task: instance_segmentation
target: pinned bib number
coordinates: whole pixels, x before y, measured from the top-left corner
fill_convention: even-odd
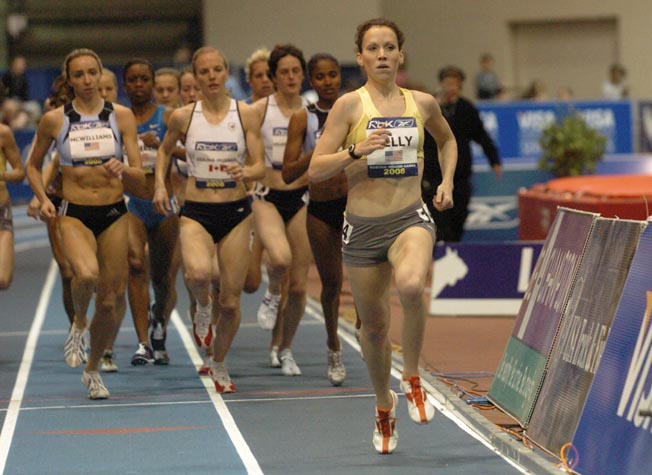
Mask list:
[[[195,177],[196,188],[212,188],[217,189],[230,188],[234,188],[236,184],[227,171],[228,166],[234,164],[238,164],[238,155],[237,144],[233,142],[197,142],[195,145],[195,153],[193,162],[191,167],[190,174]]]
[[[384,128],[392,132],[388,139],[388,144],[382,149],[376,150],[367,156],[368,176],[372,178],[401,178],[411,176],[418,176],[417,153],[419,134],[416,119],[412,117],[381,117],[369,119],[365,133],[368,136],[375,131]]]
[[[286,145],[287,141],[287,128],[283,127],[273,127],[272,146],[272,156],[271,160],[273,169],[282,169],[283,163],[283,159]]]
[[[113,132],[107,123],[94,123],[85,123],[71,124],[69,135],[70,152],[73,166],[96,166],[101,165],[110,158],[115,155],[115,148]]]

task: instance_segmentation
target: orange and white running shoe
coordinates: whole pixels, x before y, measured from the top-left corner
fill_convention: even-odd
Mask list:
[[[398,441],[398,433],[396,429],[396,407],[398,402],[398,398],[395,392],[390,390],[393,404],[391,410],[380,410],[376,407],[376,415],[375,428],[373,434],[373,444],[376,451],[381,454],[390,454],[396,449]]]
[[[232,393],[236,391],[236,388],[231,379],[229,375],[224,362],[219,363],[214,361],[211,357],[210,362],[210,368],[209,373],[214,383],[217,393]]]
[[[414,375],[407,379],[402,379],[400,386],[406,397],[408,405],[408,412],[411,419],[418,424],[426,424],[432,420],[435,414],[435,407],[428,401],[426,392],[422,389],[421,379],[419,375]]]

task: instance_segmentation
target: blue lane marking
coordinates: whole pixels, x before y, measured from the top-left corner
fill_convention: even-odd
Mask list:
[[[4,475],[103,473],[145,473],[170,474],[214,473],[218,466],[220,473],[245,474],[243,465],[212,405],[176,332],[168,332],[168,347],[173,360],[169,367],[130,367],[130,341],[135,340],[133,331],[121,334],[118,341],[122,357],[117,361],[121,372],[102,376],[113,397],[106,401],[91,401],[86,398],[86,389],[80,382],[82,368],[72,369],[65,365],[62,348],[66,335],[56,334],[41,335],[26,390],[23,408],[19,416]],[[61,286],[57,281],[42,330],[65,330],[68,323],[60,300]],[[190,400],[200,403],[183,405],[132,405],[152,402],[173,402]],[[128,314],[125,318],[129,326],[132,317]]]

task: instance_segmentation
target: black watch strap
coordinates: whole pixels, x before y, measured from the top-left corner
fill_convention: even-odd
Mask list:
[[[351,159],[356,160],[361,158],[361,155],[357,155],[355,152],[355,150],[356,144],[351,144],[348,148],[348,152]]]

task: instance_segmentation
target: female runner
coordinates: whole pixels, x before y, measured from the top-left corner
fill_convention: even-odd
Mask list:
[[[276,87],[275,94],[258,101],[253,105],[262,121],[261,130],[265,146],[265,164],[267,168],[266,176],[254,188],[255,233],[260,239],[270,258],[269,285],[256,316],[262,328],[273,329],[270,357],[273,367],[276,345],[283,374],[289,376],[301,375],[301,371],[295,360],[291,350],[291,344],[305,309],[307,273],[311,258],[306,226],[307,178],[303,177],[287,185],[283,180],[281,174],[289,121],[292,114],[306,105],[300,95],[305,69],[305,60],[301,51],[293,45],[276,45],[270,56],[269,63],[271,76]],[[280,308],[282,287],[288,277],[287,301]]]
[[[342,284],[341,234],[347,189],[346,175],[342,172],[334,177],[321,183],[311,183],[309,187],[310,195],[308,206],[307,227],[309,239],[316,265],[322,284],[321,301],[327,334],[328,364],[327,377],[333,385],[338,386],[342,384],[346,376],[346,370],[343,364],[341,345],[337,334],[338,324],[340,295]],[[313,56],[308,63],[308,75],[312,86],[319,98],[317,102],[293,114],[288,127],[288,141],[286,145],[282,174],[284,182],[289,184],[301,177],[308,169],[316,141],[321,134],[330,109],[338,97],[341,83],[340,67],[338,62],[332,55],[321,53]]]
[[[203,46],[193,54],[193,69],[204,99],[177,110],[172,115],[166,135],[157,155],[155,204],[160,213],[168,214],[171,209],[164,179],[172,150],[179,139],[185,143],[190,175],[186,187],[185,202],[181,212],[181,249],[187,281],[197,302],[193,328],[195,340],[204,347],[213,345],[213,358],[210,362],[210,374],[218,392],[235,392],[235,387],[226,369],[225,358],[240,324],[240,297],[246,276],[250,254],[249,239],[253,218],[245,184],[261,178],[264,173],[263,148],[256,114],[250,107],[231,98],[226,88],[229,68],[226,57],[217,49]],[[220,272],[219,318],[214,336],[211,323],[212,300],[210,294],[213,254],[217,251]]]
[[[18,183],[24,179],[25,173],[18,148],[11,129],[3,123],[0,127],[0,290],[7,289],[10,285],[13,277],[14,263],[14,252],[13,223],[10,199],[6,183]],[[7,161],[13,169],[7,171]]]
[[[433,202],[438,210],[452,207],[453,177],[457,155],[455,139],[434,98],[428,94],[400,88],[395,81],[403,59],[404,36],[395,23],[382,18],[361,23],[356,32],[357,62],[365,70],[367,81],[363,87],[339,98],[330,112],[324,132],[314,151],[309,170],[311,181],[324,181],[345,169],[348,182],[348,194],[343,234],[343,256],[357,309],[362,323],[361,340],[368,371],[376,394],[376,422],[372,443],[379,453],[390,453],[396,448],[398,437],[395,427],[396,394],[390,389],[391,343],[388,335],[390,324],[389,290],[393,273],[404,315],[402,336],[403,342],[404,367],[401,389],[405,392],[411,419],[420,424],[429,422],[434,415],[434,409],[422,388],[418,366],[425,324],[425,306],[423,290],[432,258],[435,235],[433,220],[421,198],[420,185],[423,168],[424,127],[433,135],[440,148],[439,154],[443,178]]]
[[[145,171],[147,188],[143,192],[152,198],[145,200],[130,195],[127,205],[129,212],[129,279],[128,290],[129,302],[138,340],[138,347],[131,360],[133,366],[150,364],[169,365],[169,357],[165,347],[167,324],[176,302],[175,278],[177,267],[172,265],[179,233],[179,218],[175,212],[165,217],[155,211],[151,200],[154,196],[156,153],[167,129],[166,125],[173,110],[153,102],[154,69],[147,60],[135,58],[127,62],[124,68],[124,89],[131,102],[131,109],[136,119],[142,165]],[[150,277],[154,294],[154,301],[150,307],[149,285]],[[169,195],[172,196],[170,179],[167,173],[166,185]],[[151,348],[148,340],[148,326],[150,331]],[[176,201],[172,205],[176,212]]]
[[[46,113],[39,124],[34,145],[27,167],[30,184],[41,205],[41,216],[47,220],[56,217],[55,207],[47,195],[42,180],[41,170],[44,158],[52,143],[56,141],[62,174],[63,200],[59,214],[64,253],[73,270],[72,293],[75,316],[65,347],[66,363],[74,368],[81,364],[84,352],[83,337],[87,322],[87,310],[95,289],[95,314],[90,325],[91,348],[82,378],[91,399],[102,399],[110,396],[98,372],[99,361],[114,331],[116,306],[124,293],[127,276],[127,220],[123,194],[125,189],[135,192],[144,187],[144,174],[140,166],[140,156],[136,139],[135,119],[130,110],[120,105],[107,102],[100,96],[99,87],[102,65],[96,53],[88,49],[76,49],[65,58],[62,71],[75,96],[70,104]],[[129,159],[129,167],[122,162],[123,145]]]

